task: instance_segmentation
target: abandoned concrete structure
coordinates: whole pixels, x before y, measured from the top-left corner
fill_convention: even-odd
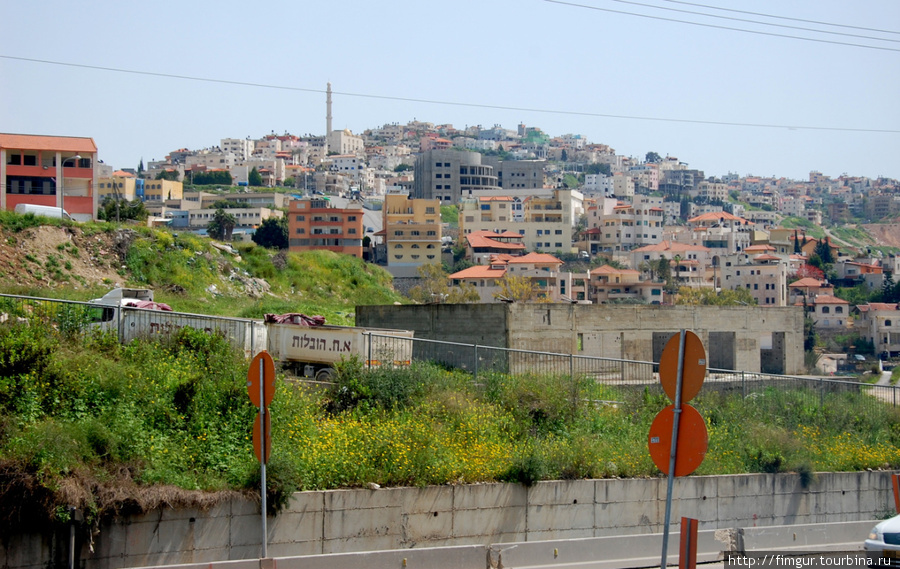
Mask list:
[[[683,328],[697,332],[708,353],[708,367],[752,372],[804,374],[803,341],[803,313],[800,307],[756,307],[605,305],[515,303],[511,304],[490,304],[357,306],[356,325],[415,330],[415,338],[525,350],[657,362],[668,339]]]

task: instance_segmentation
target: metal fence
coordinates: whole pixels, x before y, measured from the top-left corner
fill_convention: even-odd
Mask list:
[[[660,394],[658,363],[524,350],[417,338],[402,338],[372,333],[367,346],[392,346],[392,353],[407,355],[411,353],[413,362],[430,362],[472,374],[475,384],[491,374],[524,375],[553,375],[563,379],[573,395],[586,386],[616,387],[621,392],[632,390]],[[127,342],[139,338],[161,339],[185,326],[222,334],[235,346],[251,356],[268,346],[265,324],[261,320],[222,317],[129,308],[120,309],[92,303],[0,294],[0,322],[29,322],[44,325],[62,335],[79,333],[93,329],[115,332],[120,341]],[[790,392],[791,402],[801,401],[804,405],[821,406],[828,400],[854,394],[867,394],[864,400],[874,405],[900,405],[900,387],[824,377],[790,376],[708,368],[703,393],[739,394],[744,398],[766,397],[774,400]]]
[[[473,375],[473,381],[492,373],[556,375],[566,377],[574,393],[576,384],[583,387],[591,384],[617,387],[621,393],[637,390],[654,394],[662,394],[658,371],[658,363],[567,354],[532,351],[413,338],[413,361],[429,361],[445,367],[463,370]],[[702,393],[740,394],[745,399],[764,397],[771,401],[782,401],[786,404],[802,404],[810,406],[822,406],[828,401],[848,395],[869,395],[862,400],[873,407],[886,404],[896,407],[900,402],[900,387],[891,385],[878,385],[853,380],[818,376],[793,376],[712,368],[707,370]]]

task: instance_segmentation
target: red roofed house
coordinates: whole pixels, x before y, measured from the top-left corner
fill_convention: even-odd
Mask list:
[[[811,303],[818,295],[832,295],[834,291],[834,287],[826,281],[819,280],[811,277],[807,277],[798,280],[788,285],[790,297],[789,304],[802,304],[804,295],[807,299],[807,303]]]
[[[512,276],[530,279],[537,289],[539,298],[553,302],[588,301],[588,276],[558,272],[563,262],[550,254],[530,253],[522,256],[513,256],[505,254],[494,255],[486,265],[477,265],[449,275],[450,283],[458,286],[463,281],[475,286],[481,297],[481,302],[501,302],[494,295],[501,290],[499,281],[506,276]]]
[[[595,303],[600,304],[625,300],[643,300],[651,304],[662,304],[664,297],[663,291],[665,284],[660,282],[654,283],[648,281],[644,282],[640,281],[640,271],[632,269],[618,269],[606,264],[590,271],[590,284],[591,298]]]
[[[724,211],[706,213],[690,219],[688,223],[691,228],[693,241],[711,249],[718,249],[717,253],[729,254],[739,252],[751,244],[752,233],[750,228],[754,225],[747,220]]]
[[[813,309],[812,315],[817,331],[822,332],[842,332],[846,333],[848,328],[851,324],[849,317],[850,307],[849,302],[834,296],[825,294],[820,294],[810,303]]]
[[[17,204],[34,204],[62,208],[76,220],[84,221],[95,219],[98,207],[97,188],[97,146],[91,138],[12,134],[0,133],[0,209],[13,210]]]
[[[509,231],[500,233],[488,231],[478,231],[464,235],[467,244],[466,258],[477,265],[491,263],[493,256],[503,254],[513,256],[525,254],[525,247],[522,234]]]

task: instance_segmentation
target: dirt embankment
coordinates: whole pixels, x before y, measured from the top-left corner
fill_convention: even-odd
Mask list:
[[[79,227],[38,226],[14,232],[0,226],[0,287],[89,287],[121,283],[125,280],[119,273],[124,262],[124,256],[134,235],[132,231],[125,229],[109,233],[103,232],[86,235]]]
[[[877,245],[895,247],[900,248],[900,223],[891,223],[889,224],[865,224],[861,226],[864,229],[875,239]]]

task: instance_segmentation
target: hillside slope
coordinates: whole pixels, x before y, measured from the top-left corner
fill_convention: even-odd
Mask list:
[[[177,311],[240,317],[260,317],[267,312],[303,312],[321,314],[333,324],[352,324],[354,308],[356,304],[389,304],[403,300],[392,288],[390,275],[381,268],[349,256],[320,251],[299,254],[273,251],[250,244],[231,246],[191,234],[136,226],[119,226],[103,223],[76,224],[0,212],[0,292],[82,300],[98,297],[116,285],[154,289],[157,300],[170,304]]]

